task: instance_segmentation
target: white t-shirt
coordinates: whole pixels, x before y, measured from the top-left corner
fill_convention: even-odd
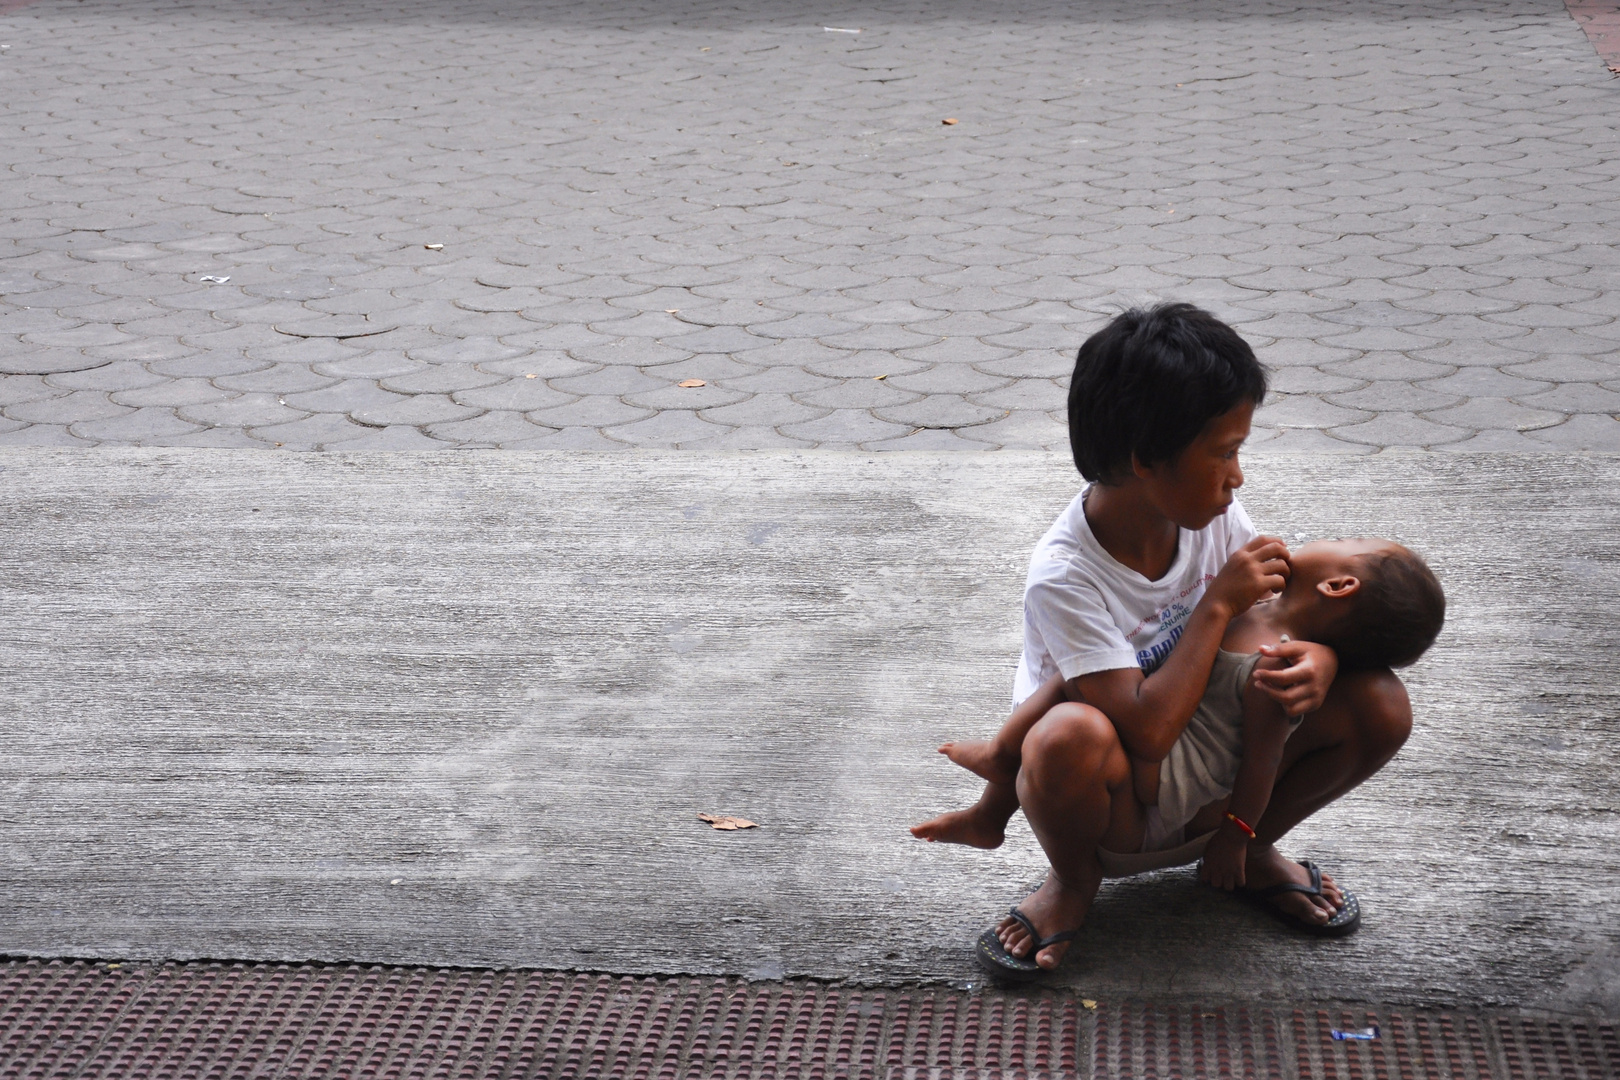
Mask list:
[[[1174,563],[1163,577],[1153,582],[1115,560],[1097,541],[1085,517],[1083,506],[1088,484],[1036,545],[1026,583],[1024,606],[1024,648],[1014,687],[1014,703],[1021,702],[1058,672],[1067,680],[1097,671],[1139,667],[1148,675],[1162,664],[1183,632],[1184,624],[1229,555],[1258,535],[1250,519],[1237,500],[1201,531],[1180,530]]]

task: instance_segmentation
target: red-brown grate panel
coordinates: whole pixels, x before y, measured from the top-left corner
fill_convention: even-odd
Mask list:
[[[1078,1077],[1384,1080],[1395,1077],[1440,1080],[1592,1080],[1620,1076],[1615,1022],[1476,1013],[1334,1007],[1295,1008],[1104,1003],[1092,1010],[1077,998],[1054,992],[961,991],[934,987],[870,988],[805,982],[751,983],[712,978],[642,978],[549,972],[203,963],[153,964],[20,960],[0,962],[0,1079],[79,1077],[331,1078],[602,1078],[606,1080],[834,1080],[1071,1080]],[[1377,1041],[1335,1041],[1332,1031],[1380,1027]]]

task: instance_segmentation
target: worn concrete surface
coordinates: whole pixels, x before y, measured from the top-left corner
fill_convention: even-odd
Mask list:
[[[317,959],[844,977],[866,980],[971,979],[970,939],[1039,878],[1044,862],[1023,824],[998,853],[925,846],[905,825],[971,798],[975,784],[932,752],[943,738],[990,731],[1004,713],[1018,641],[1020,580],[1031,543],[1073,490],[1068,464],[1044,454],[286,455],[253,451],[31,451],[0,455],[0,954]],[[1298,831],[1289,846],[1324,863],[1365,898],[1367,928],[1346,943],[1307,942],[1176,872],[1109,885],[1065,981],[1097,996],[1331,999],[1513,1004],[1620,1012],[1615,798],[1617,625],[1609,606],[1620,580],[1620,461],[1610,457],[1383,455],[1376,461],[1257,457],[1244,496],[1256,520],[1286,535],[1392,534],[1428,553],[1452,597],[1449,629],[1410,679],[1419,722],[1410,746],[1382,776]],[[746,815],[765,827],[726,835],[698,824],[700,810]]]
[[[1477,450],[1620,449],[1617,283],[1620,90],[1560,0],[1037,0],[796,4],[775,0],[257,0],[249,5],[170,0],[3,0],[0,48],[0,444],[204,445],[302,449],[747,447],[1032,448],[1061,444],[1062,381],[1077,343],[1122,303],[1172,296],[1209,304],[1254,340],[1280,377],[1257,434],[1285,450],[1353,453],[1414,446]]]

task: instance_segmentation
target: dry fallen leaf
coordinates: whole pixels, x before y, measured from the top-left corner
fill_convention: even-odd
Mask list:
[[[1090,999],[1081,999],[1081,1003],[1084,1008],[1088,1010],[1095,1010],[1097,1007],[1097,1001]]]
[[[957,118],[951,117],[953,118],[946,118],[941,122],[945,125],[950,126],[957,125],[959,121]]]
[[[758,824],[749,820],[732,816],[700,813],[696,817],[701,821],[710,824],[713,829],[724,831],[733,831],[760,827]]]
[[[688,379],[677,383],[680,388],[693,388],[706,386],[706,381],[699,379]]]
[[[666,313],[673,314],[678,313],[679,309],[664,309]]]
[[[537,374],[533,373],[528,373],[523,376],[527,379],[533,379],[537,378]]]
[[[888,374],[881,374],[877,376],[873,376],[874,380],[879,381],[886,380]]]

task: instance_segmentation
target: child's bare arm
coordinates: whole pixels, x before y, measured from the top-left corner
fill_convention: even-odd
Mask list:
[[[1133,786],[1137,799],[1146,807],[1157,807],[1160,787],[1161,762],[1148,762],[1128,757],[1133,777]]]
[[[1290,729],[1290,721],[1285,709],[1252,678],[1244,691],[1244,720],[1243,751],[1227,809],[1230,816],[1224,819],[1205,851],[1203,875],[1212,885],[1225,889],[1241,888],[1245,883],[1245,866],[1250,835],[1248,831],[1256,826],[1268,806]],[[1263,659],[1258,666],[1267,668],[1284,663],[1279,659]]]
[[[1265,596],[1284,587],[1289,571],[1287,547],[1278,539],[1262,536],[1232,554],[1184,625],[1182,636],[1163,665],[1149,676],[1134,668],[1094,672],[1069,681],[1069,698],[1095,706],[1111,720],[1128,755],[1144,762],[1161,762],[1181,734],[1203,695],[1222,639],[1231,620]]]

